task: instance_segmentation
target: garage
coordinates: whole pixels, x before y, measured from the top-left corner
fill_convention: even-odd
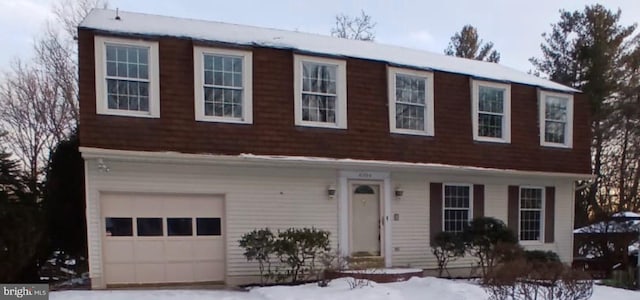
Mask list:
[[[224,202],[222,196],[177,195],[118,193],[102,193],[100,197],[103,226],[103,255],[104,277],[106,285],[200,282],[224,282],[225,266],[224,229]]]

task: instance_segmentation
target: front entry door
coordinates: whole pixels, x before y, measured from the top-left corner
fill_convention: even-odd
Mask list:
[[[352,256],[381,256],[381,244],[380,217],[381,213],[380,204],[380,186],[373,184],[355,184],[352,186],[351,217]]]

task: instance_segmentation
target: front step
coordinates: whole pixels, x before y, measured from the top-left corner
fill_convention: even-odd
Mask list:
[[[385,266],[384,257],[380,256],[353,256],[348,259],[349,269],[354,270],[358,270],[378,268],[382,268]]]

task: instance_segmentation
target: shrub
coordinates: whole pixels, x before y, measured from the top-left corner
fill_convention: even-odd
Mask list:
[[[445,270],[450,277],[450,275],[446,267],[449,262],[463,256],[465,252],[465,245],[460,235],[452,232],[439,232],[434,238],[431,246],[431,250],[437,260],[438,266],[438,276],[441,278]]]
[[[269,228],[265,228],[263,229],[256,229],[248,233],[244,234],[238,242],[240,247],[244,248],[245,252],[243,253],[249,262],[255,260],[259,263],[259,269],[261,280],[261,284],[264,284],[273,274],[271,268],[271,257],[275,252],[275,236]]]
[[[556,253],[552,251],[534,250],[528,250],[524,252],[524,254],[525,259],[529,262],[536,263],[543,263],[554,262],[559,263],[561,262],[560,258]]]
[[[562,299],[569,299],[576,300],[589,299],[593,291],[593,282],[586,273],[580,271],[574,270],[569,267],[558,262],[541,262],[533,263],[521,258],[505,263],[488,273],[483,280],[483,286],[492,300],[515,299],[539,299],[543,300]]]
[[[275,242],[275,248],[280,261],[286,265],[288,269],[284,275],[292,280],[290,282],[296,282],[307,279],[305,275],[312,275],[315,273],[316,261],[322,254],[330,251],[329,232],[312,228],[290,228],[286,230],[278,233],[278,238]]]
[[[463,230],[462,236],[467,253],[472,256],[477,258],[482,272],[483,277],[494,268],[496,264],[503,260],[509,252],[495,251],[497,245],[501,245],[500,247],[506,249],[509,245],[513,245],[517,244],[517,238],[513,232],[500,220],[489,217],[480,217],[472,220]]]

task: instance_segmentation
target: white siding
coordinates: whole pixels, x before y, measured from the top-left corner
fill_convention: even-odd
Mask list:
[[[102,288],[102,249],[101,238],[103,233],[99,199],[101,192],[133,192],[224,196],[226,231],[226,281],[233,282],[238,278],[258,275],[257,265],[246,261],[238,244],[241,235],[256,228],[268,227],[274,230],[292,227],[314,226],[331,232],[332,247],[336,247],[339,237],[338,204],[345,193],[338,192],[335,199],[329,199],[326,188],[331,184],[340,188],[340,168],[280,167],[257,166],[253,167],[206,164],[120,161],[105,159],[110,171],[104,172],[99,169],[95,160],[89,159],[86,163],[87,210],[90,270],[94,288]],[[566,263],[572,259],[573,183],[570,179],[555,180],[541,176],[534,177],[514,176],[488,176],[465,173],[461,175],[447,175],[432,173],[402,172],[379,169],[374,171],[390,173],[389,189],[393,190],[399,186],[405,191],[401,199],[390,198],[391,235],[390,239],[391,265],[418,267],[429,269],[436,269],[436,263],[429,246],[429,182],[453,182],[485,185],[485,214],[507,221],[507,185],[556,186],[555,229],[555,243],[527,245],[529,249],[554,250]],[[473,263],[469,258],[452,262],[449,267],[468,267]],[[393,220],[396,213],[399,219]]]
[[[101,238],[104,226],[100,217],[99,193],[110,191],[181,194],[225,195],[226,227],[227,277],[255,275],[257,271],[257,266],[246,261],[238,244],[241,235],[256,228],[268,227],[274,230],[292,227],[314,226],[331,232],[332,245],[336,245],[337,235],[337,200],[328,200],[326,188],[330,184],[334,184],[336,177],[335,171],[321,169],[312,171],[300,169],[254,168],[239,168],[187,165],[158,164],[105,161],[109,168],[109,172],[100,172],[95,164],[88,161],[88,215],[89,247],[91,276],[94,280],[94,287],[102,288],[102,251]]]

